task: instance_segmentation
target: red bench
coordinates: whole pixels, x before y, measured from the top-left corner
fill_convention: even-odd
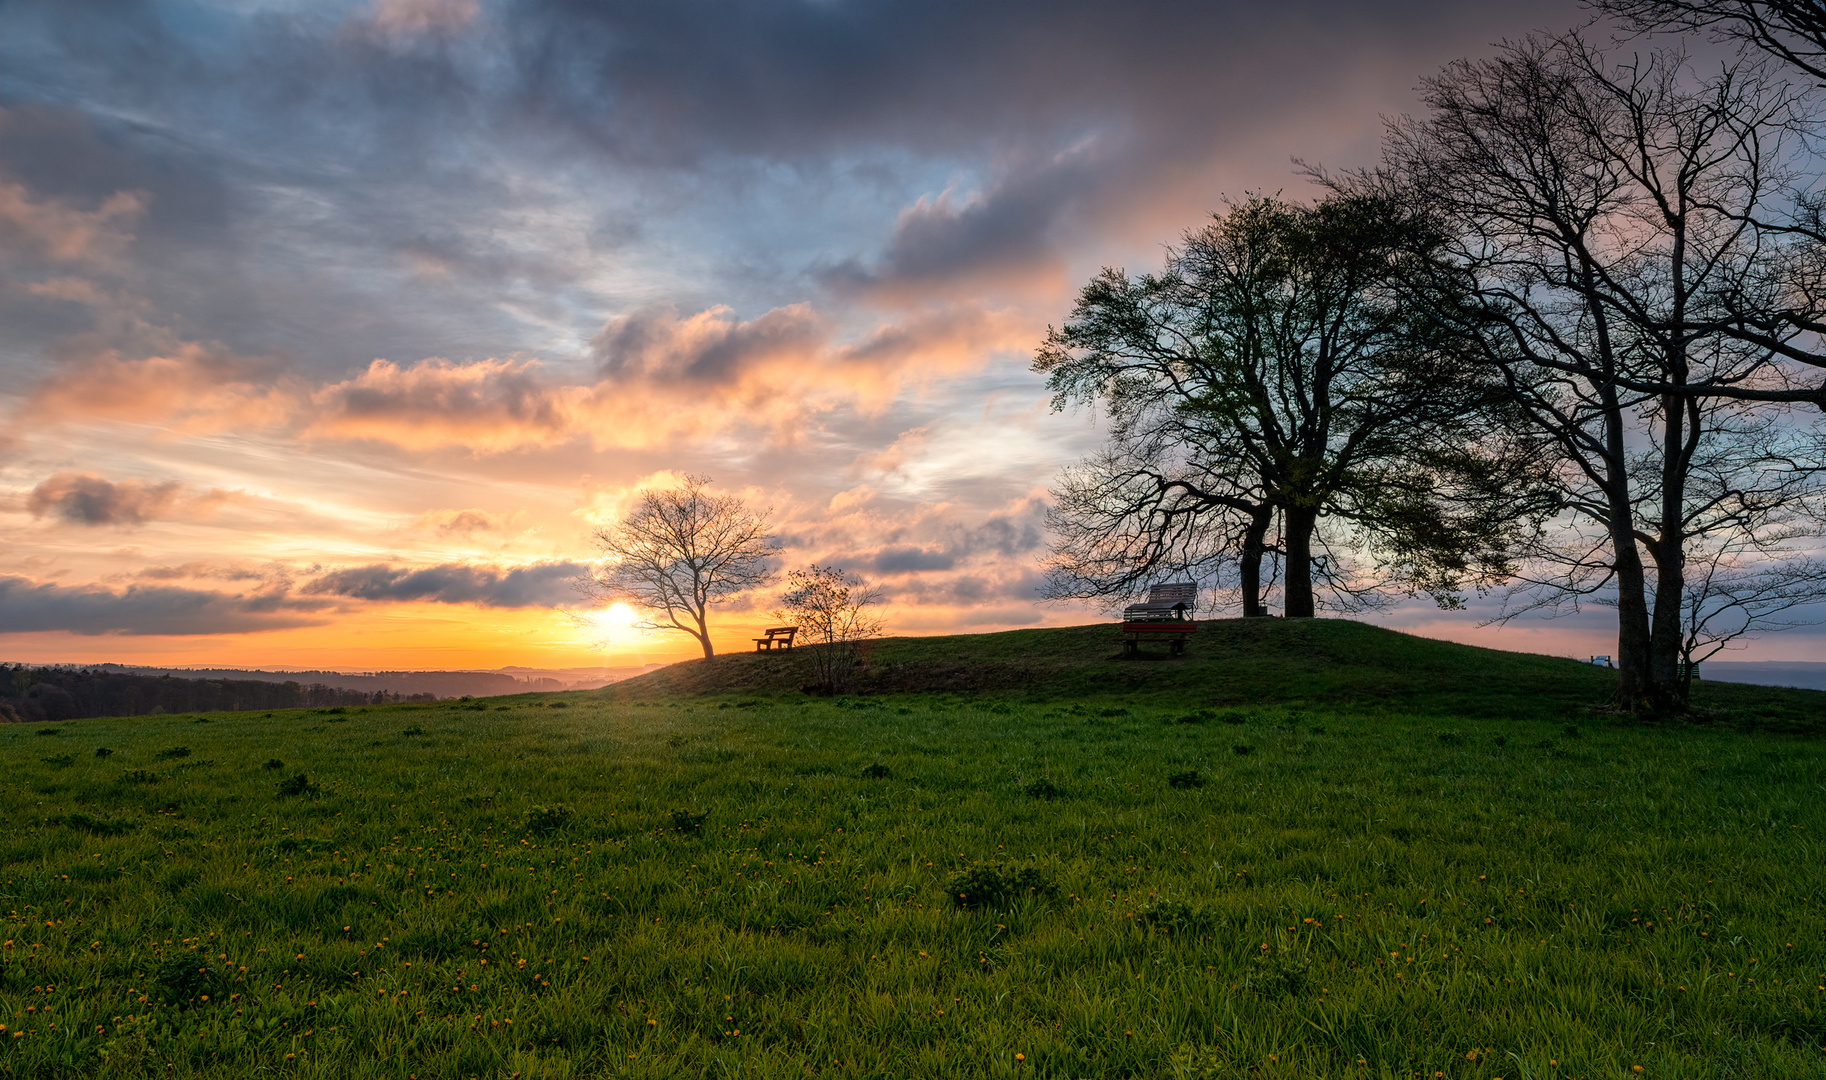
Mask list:
[[[1151,587],[1147,601],[1125,607],[1120,628],[1123,638],[1125,656],[1138,654],[1143,641],[1167,641],[1171,655],[1182,655],[1189,637],[1198,628],[1192,616],[1197,590],[1195,582],[1156,584]]]

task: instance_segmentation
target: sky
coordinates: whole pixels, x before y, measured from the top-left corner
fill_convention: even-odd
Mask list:
[[[1100,266],[1154,269],[1165,245],[1248,192],[1310,195],[1295,160],[1346,168],[1374,161],[1385,118],[1414,110],[1420,78],[1509,37],[1586,22],[1573,0],[1229,3],[936,0],[13,0],[0,6],[0,660],[373,669],[644,664],[693,656],[693,642],[630,631],[624,611],[580,615],[574,580],[599,553],[591,533],[629,511],[641,492],[695,473],[773,513],[784,565],[835,564],[882,586],[890,632],[924,634],[1082,623],[1102,613],[1038,600],[1048,484],[1101,441],[1095,415],[1053,411],[1031,354]],[[1606,614],[1484,627],[1488,604],[1450,615],[1414,602],[1378,617],[1405,630],[1570,656],[1612,651]],[[772,605],[760,594],[718,616],[719,647],[745,648]],[[1771,637],[1740,659],[1808,659],[1819,638]]]

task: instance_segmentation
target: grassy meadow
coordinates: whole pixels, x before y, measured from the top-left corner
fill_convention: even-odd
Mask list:
[[[1608,674],[1571,663],[1423,641],[1346,622],[1208,624],[1185,660],[1122,662],[1109,627],[880,643],[862,695],[820,699],[794,689],[796,657],[720,657],[594,692],[404,706],[95,720],[0,727],[0,1024],[0,1075],[16,1077],[758,1077],[1691,1078],[1826,1078],[1826,694],[1705,685],[1694,721],[1640,723],[1599,711]]]

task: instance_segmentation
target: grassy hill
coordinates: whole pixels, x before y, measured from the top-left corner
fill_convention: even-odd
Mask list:
[[[1128,659],[1112,624],[967,635],[887,638],[872,642],[866,669],[853,690],[859,694],[928,693],[981,696],[1038,703],[1060,700],[1132,701],[1198,708],[1267,704],[1330,706],[1487,718],[1579,717],[1604,704],[1614,688],[1615,672],[1562,658],[1489,649],[1429,639],[1348,620],[1229,619],[1202,621],[1186,656],[1168,657],[1163,646]],[[615,701],[655,700],[680,695],[793,693],[815,681],[802,652],[732,654],[680,663],[613,685],[604,692]],[[1793,731],[1826,730],[1826,693],[1701,682],[1695,686],[1696,718]]]
[[[1562,661],[1465,648],[1339,622],[1209,624],[1185,661],[1119,661],[1107,627],[881,642],[866,695],[820,698],[794,690],[796,657],[725,656],[598,691],[406,705],[0,724],[0,1077],[413,1077],[566,1080],[582,1077],[1125,1077],[1185,1080],[1592,1080],[1732,1077],[1826,1080],[1826,756],[1807,727],[1826,693],[1707,686],[1716,722],[1638,723],[1600,713],[1607,673]]]

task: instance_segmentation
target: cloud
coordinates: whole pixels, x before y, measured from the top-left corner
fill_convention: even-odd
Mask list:
[[[133,586],[119,592],[96,586],[72,587],[33,582],[20,576],[0,576],[0,633],[68,632],[83,635],[160,635],[189,636],[245,633],[319,625],[326,621],[309,613],[326,605],[271,593],[233,595],[201,590],[156,586]]]
[[[275,371],[273,359],[238,356],[218,345],[187,341],[159,354],[135,358],[111,347],[73,357],[66,366],[40,381],[32,390],[22,418],[37,423],[107,419],[170,424],[190,431],[249,430],[283,425],[298,409],[298,380]]]
[[[879,573],[895,574],[937,570],[949,570],[956,564],[956,557],[946,551],[913,546],[897,546],[882,549],[874,554],[869,563],[871,569]]]
[[[526,445],[546,445],[571,439],[574,390],[548,383],[535,361],[490,359],[462,364],[432,357],[404,367],[383,359],[374,360],[360,375],[319,389],[310,396],[317,413],[305,430],[306,435],[379,440],[407,446],[467,445],[482,452]]]
[[[396,568],[382,563],[326,573],[306,584],[300,592],[315,596],[338,596],[375,601],[427,601],[497,608],[554,607],[577,601],[580,595],[570,584],[589,570],[581,563],[562,561],[538,563],[509,569],[495,567],[446,564],[418,569]]]
[[[467,27],[477,19],[479,8],[475,0],[375,0],[366,17],[367,24],[380,32],[390,34],[420,34],[453,32]]]
[[[823,345],[831,333],[828,325],[807,303],[771,310],[746,323],[732,318],[730,308],[718,306],[680,320],[672,305],[657,305],[608,321],[591,341],[591,352],[598,358],[602,377],[612,383],[633,380],[651,383],[729,383],[757,367],[808,361]]]
[[[84,210],[63,199],[33,200],[24,184],[0,182],[0,256],[26,258],[59,264],[111,262],[118,258],[133,238],[127,227],[143,214],[148,204],[145,192],[115,192],[91,210]]]
[[[513,525],[514,514],[497,514],[477,508],[433,510],[420,514],[413,524],[415,528],[434,532],[440,536],[454,536],[467,538],[479,533],[494,532],[499,533],[508,531]]]
[[[133,525],[157,519],[206,513],[234,496],[218,489],[197,496],[183,497],[183,486],[176,482],[151,483],[137,479],[113,482],[91,473],[63,471],[39,483],[27,496],[26,507],[34,517],[52,516],[66,522],[88,526]]]

